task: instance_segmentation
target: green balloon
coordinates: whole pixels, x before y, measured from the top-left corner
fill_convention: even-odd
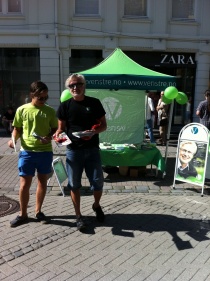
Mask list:
[[[167,87],[164,92],[165,97],[169,99],[173,99],[177,97],[178,93],[178,91],[176,87],[172,86],[168,87]]]
[[[176,102],[179,104],[183,105],[187,103],[188,102],[188,98],[186,94],[182,92],[178,92],[178,94],[176,98]]]
[[[70,91],[67,89],[63,91],[60,97],[60,101],[63,102],[71,98]]]
[[[166,104],[170,104],[172,101],[172,99],[169,99],[165,97],[165,95],[162,96],[162,101]]]

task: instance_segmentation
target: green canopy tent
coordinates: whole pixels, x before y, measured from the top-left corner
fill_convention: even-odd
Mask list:
[[[87,89],[110,89],[149,90],[156,90],[160,91],[165,89],[170,86],[176,87],[177,82],[177,78],[173,76],[166,75],[146,68],[140,65],[135,62],[122,52],[122,49],[116,48],[106,59],[96,66],[87,70],[79,72],[85,76],[87,84]]]
[[[121,144],[127,143],[132,144],[142,143],[144,139],[145,117],[146,104],[145,97],[145,90],[153,90],[158,91],[165,90],[167,87],[172,86],[176,87],[177,80],[176,77],[156,72],[141,66],[124,54],[121,49],[117,48],[104,60],[96,66],[87,70],[80,72],[80,74],[84,75],[86,80],[86,94],[100,99],[106,111],[106,116],[108,127],[106,131],[100,134],[100,141]]]

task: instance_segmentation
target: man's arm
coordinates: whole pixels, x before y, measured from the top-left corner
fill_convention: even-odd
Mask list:
[[[16,127],[14,127],[12,134],[12,136],[16,144],[17,140],[21,137],[22,132],[22,128]],[[8,141],[8,145],[10,148],[14,148],[13,140],[12,139]]]
[[[196,110],[196,115],[200,117],[201,117],[202,104],[200,102]]]
[[[58,137],[60,133],[61,134],[63,132],[65,132],[66,126],[66,121],[62,120],[59,120],[58,118],[58,127],[55,133],[55,137]]]
[[[101,117],[98,121],[98,123],[101,125],[99,126],[94,129],[93,130],[95,134],[98,134],[106,130],[107,128],[107,124],[105,116]]]
[[[200,111],[198,109],[196,112],[197,117],[198,116],[200,116]]]

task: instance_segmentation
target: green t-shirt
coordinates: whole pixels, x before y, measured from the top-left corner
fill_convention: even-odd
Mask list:
[[[17,109],[13,123],[14,127],[22,128],[23,132],[21,136],[21,150],[33,151],[35,152],[52,151],[52,146],[51,142],[47,144],[43,144],[31,134],[34,132],[43,137],[48,136],[52,128],[57,128],[58,123],[55,110],[51,107],[47,105],[41,106],[40,107],[32,105],[30,102],[21,106]]]

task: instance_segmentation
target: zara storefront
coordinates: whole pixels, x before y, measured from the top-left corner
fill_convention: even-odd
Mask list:
[[[190,119],[192,122],[193,114],[194,100],[195,92],[196,66],[195,53],[191,53],[153,52],[143,52],[129,51],[125,51],[126,54],[135,61],[143,66],[158,72],[170,75],[179,77],[178,90],[185,93],[188,97],[188,99],[192,100],[191,107]],[[174,112],[173,116],[172,125],[184,125],[186,120],[186,105],[181,105],[175,102],[174,105]]]

